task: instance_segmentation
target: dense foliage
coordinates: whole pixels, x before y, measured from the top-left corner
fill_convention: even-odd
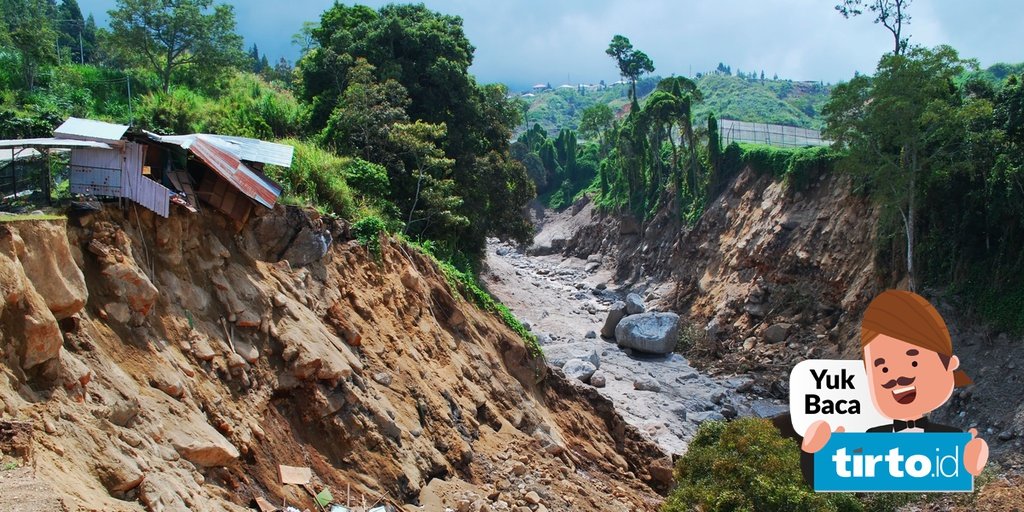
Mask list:
[[[693,78],[704,99],[694,107],[694,118],[705,119],[712,113],[719,118],[820,129],[825,125],[820,113],[830,94],[831,86],[816,82],[803,82],[774,78],[759,78],[753,74],[734,75],[723,72],[699,73]],[[583,114],[594,105],[606,106],[615,113],[622,113],[629,104],[629,84],[612,84],[598,87],[558,87],[551,89],[532,91],[524,98],[528,128],[537,123],[551,135],[564,128],[583,131]],[[657,77],[645,77],[637,81],[637,93],[642,103],[661,79]],[[993,66],[996,71],[1005,71],[1000,67]]]
[[[1024,331],[1024,280],[1021,276],[1024,250],[1024,177],[1024,94],[1020,76],[1011,74],[1001,81],[971,70],[975,63],[962,60],[951,47],[910,47],[901,55],[884,55],[874,76],[861,76],[837,87],[825,111],[828,119],[827,134],[851,155],[843,164],[882,207],[880,264],[898,275],[906,273],[912,286],[923,283],[965,291],[970,302],[977,305],[983,316],[1002,328]]]
[[[327,144],[343,151],[360,147],[364,159],[386,166],[392,184],[391,198],[407,220],[406,233],[418,238],[430,238],[470,253],[480,253],[487,234],[524,241],[530,238],[533,230],[520,213],[535,191],[523,165],[510,157],[508,142],[521,117],[517,104],[506,99],[506,88],[496,85],[479,86],[468,72],[474,49],[464,35],[461,18],[431,12],[422,5],[390,5],[376,11],[367,7],[336,4],[325,12],[318,27],[310,31],[316,46],[299,62],[300,95],[311,104],[310,128]],[[410,127],[412,120],[421,124]]]
[[[793,511],[860,511],[863,507],[852,496],[841,494],[817,494],[804,483],[799,463],[799,452],[795,442],[781,437],[778,431],[769,421],[755,418],[744,418],[729,422],[711,421],[702,423],[687,452],[676,464],[677,487],[670,494],[663,508],[665,512],[700,510],[711,512],[744,510],[753,512],[786,510]]]
[[[463,33],[461,18],[430,11],[421,5],[374,8],[336,4],[294,36],[304,55],[294,68],[284,59],[274,61],[253,45],[244,53],[231,6],[211,0],[118,0],[110,14],[110,30],[96,28],[91,16],[84,19],[75,0],[0,0],[4,17],[0,25],[0,137],[45,137],[69,115],[129,124],[162,133],[216,133],[282,141],[296,148],[291,168],[268,166],[264,171],[283,186],[282,203],[305,205],[352,221],[354,234],[372,251],[378,251],[380,235],[394,232],[433,248],[475,302],[494,312],[527,340],[532,339],[510,313],[475,285],[474,273],[487,235],[528,242],[533,228],[523,214],[524,206],[536,193],[525,167],[510,155],[510,139],[522,116],[519,103],[508,99],[503,85],[478,85],[469,71],[474,49]]]

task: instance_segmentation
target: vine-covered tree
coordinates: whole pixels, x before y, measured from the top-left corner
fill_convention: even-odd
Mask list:
[[[168,91],[175,71],[184,66],[193,65],[203,73],[214,73],[226,68],[240,65],[244,60],[241,37],[235,32],[236,23],[233,7],[226,4],[219,4],[211,8],[212,0],[118,0],[116,8],[109,11],[112,37],[106,38],[111,50],[127,62],[136,62],[148,66],[160,76],[164,92]]]

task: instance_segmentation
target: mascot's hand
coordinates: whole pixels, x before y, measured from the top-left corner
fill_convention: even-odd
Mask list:
[[[823,448],[827,443],[831,435],[831,429],[827,422],[822,420],[819,420],[812,423],[805,434],[802,445],[802,450],[808,453],[815,453]],[[845,428],[840,426],[834,431],[839,432],[844,432]]]
[[[972,475],[976,477],[981,473],[987,461],[989,453],[989,449],[987,443],[982,439],[977,437],[977,430],[973,428],[968,431],[972,437],[965,447],[964,452],[964,465],[966,470]]]

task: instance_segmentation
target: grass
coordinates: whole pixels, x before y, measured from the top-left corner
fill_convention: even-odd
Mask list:
[[[0,213],[0,223],[7,222],[38,221],[46,221],[67,220],[66,216],[50,214],[14,214],[12,215]]]

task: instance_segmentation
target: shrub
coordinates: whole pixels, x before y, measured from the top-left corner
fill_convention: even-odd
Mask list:
[[[365,247],[378,259],[381,255],[381,248],[380,239],[381,233],[386,232],[386,222],[379,217],[374,215],[370,215],[363,218],[353,224],[351,230],[356,239]]]
[[[355,200],[347,182],[344,170],[349,164],[350,160],[339,156],[314,144],[296,139],[285,139],[278,142],[293,146],[295,150],[291,167],[285,168],[269,165],[264,169],[267,175],[283,186],[283,195],[301,199],[328,212],[346,219],[353,219],[356,214]]]
[[[803,190],[809,185],[812,179],[825,172],[832,170],[836,162],[841,158],[842,154],[826,146],[798,148],[782,148],[758,144],[738,143],[734,142],[727,147],[722,155],[721,166],[722,179],[727,180],[748,165],[756,171],[769,173],[777,179],[785,181],[797,190]]]
[[[727,511],[861,511],[862,507],[853,496],[845,494],[815,494],[803,481],[799,463],[799,451],[794,441],[782,438],[778,431],[769,421],[755,418],[743,418],[729,423],[714,421],[702,423],[686,454],[676,465],[677,487],[672,491],[663,508],[664,512],[682,512],[696,509],[708,512]]]
[[[366,161],[360,158],[356,158],[349,161],[344,170],[345,175],[348,182],[356,191],[365,196],[380,198],[384,198],[388,197],[390,189],[390,184],[387,171],[383,166]]]

